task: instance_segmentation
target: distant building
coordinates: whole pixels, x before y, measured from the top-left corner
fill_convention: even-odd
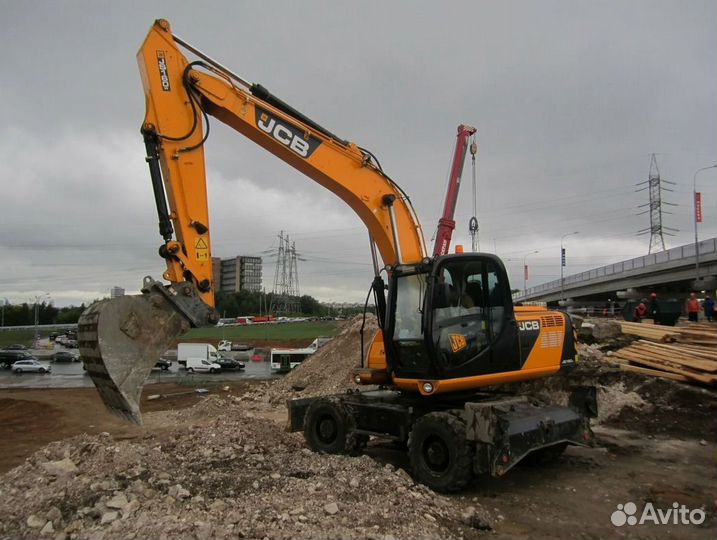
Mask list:
[[[110,298],[115,298],[120,297],[125,295],[125,289],[121,287],[117,286],[110,288]]]
[[[216,291],[224,292],[237,292],[241,290],[246,290],[252,292],[259,292],[262,288],[262,261],[261,257],[238,256],[228,259],[212,258],[213,266],[213,274]]]

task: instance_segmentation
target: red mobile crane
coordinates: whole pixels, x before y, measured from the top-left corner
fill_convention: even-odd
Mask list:
[[[449,250],[452,233],[455,228],[455,222],[453,218],[455,210],[466,153],[468,146],[469,139],[477,130],[473,127],[460,124],[457,130],[457,139],[447,189],[442,217],[439,220],[433,252],[433,257],[446,255]],[[476,142],[471,143],[471,153],[475,156],[476,148]]]

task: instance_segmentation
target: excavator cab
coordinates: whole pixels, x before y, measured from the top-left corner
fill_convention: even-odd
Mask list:
[[[397,266],[392,273],[388,303],[389,309],[385,334],[391,337],[386,348],[387,364],[397,379],[453,379],[520,369],[520,353],[517,324],[515,320],[506,271],[501,261],[493,255],[472,253],[444,256],[416,265]]]

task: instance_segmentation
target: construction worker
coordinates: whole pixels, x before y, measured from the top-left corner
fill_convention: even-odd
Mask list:
[[[709,322],[711,322],[715,316],[714,308],[715,304],[709,295],[706,295],[705,299],[703,302],[703,309],[706,317]]]
[[[659,322],[660,310],[659,305],[657,299],[657,294],[653,292],[650,296],[650,302],[648,307],[648,311],[649,315],[653,320],[654,324],[660,324]]]
[[[700,305],[695,292],[692,292],[687,300],[686,305],[688,316],[689,321],[697,322],[700,309]]]
[[[648,314],[647,306],[645,304],[646,300],[643,299],[636,307],[633,313],[633,322],[641,322],[643,318]]]

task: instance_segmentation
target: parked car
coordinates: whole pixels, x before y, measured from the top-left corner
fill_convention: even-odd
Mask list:
[[[52,362],[75,362],[79,361],[79,354],[74,353],[67,351],[59,351],[52,354],[50,358]]]
[[[0,367],[5,368],[9,368],[16,362],[22,360],[37,360],[28,351],[24,350],[2,350],[0,353]]]
[[[171,366],[172,365],[172,361],[162,358],[160,358],[155,364],[154,368],[159,368],[163,371],[167,371]]]
[[[20,344],[12,344],[4,347],[3,350],[23,350],[21,351],[27,350],[27,346]]]
[[[67,339],[64,344],[65,347],[68,348],[78,348],[78,343],[76,339]]]
[[[245,364],[242,362],[225,356],[221,356],[215,360],[215,363],[219,364],[222,369],[238,369],[240,370],[245,369]]]
[[[19,374],[25,372],[37,372],[41,374],[47,373],[51,373],[51,367],[43,365],[40,362],[33,358],[34,359],[29,359],[19,360],[13,364],[12,364],[11,368],[14,373]]]

